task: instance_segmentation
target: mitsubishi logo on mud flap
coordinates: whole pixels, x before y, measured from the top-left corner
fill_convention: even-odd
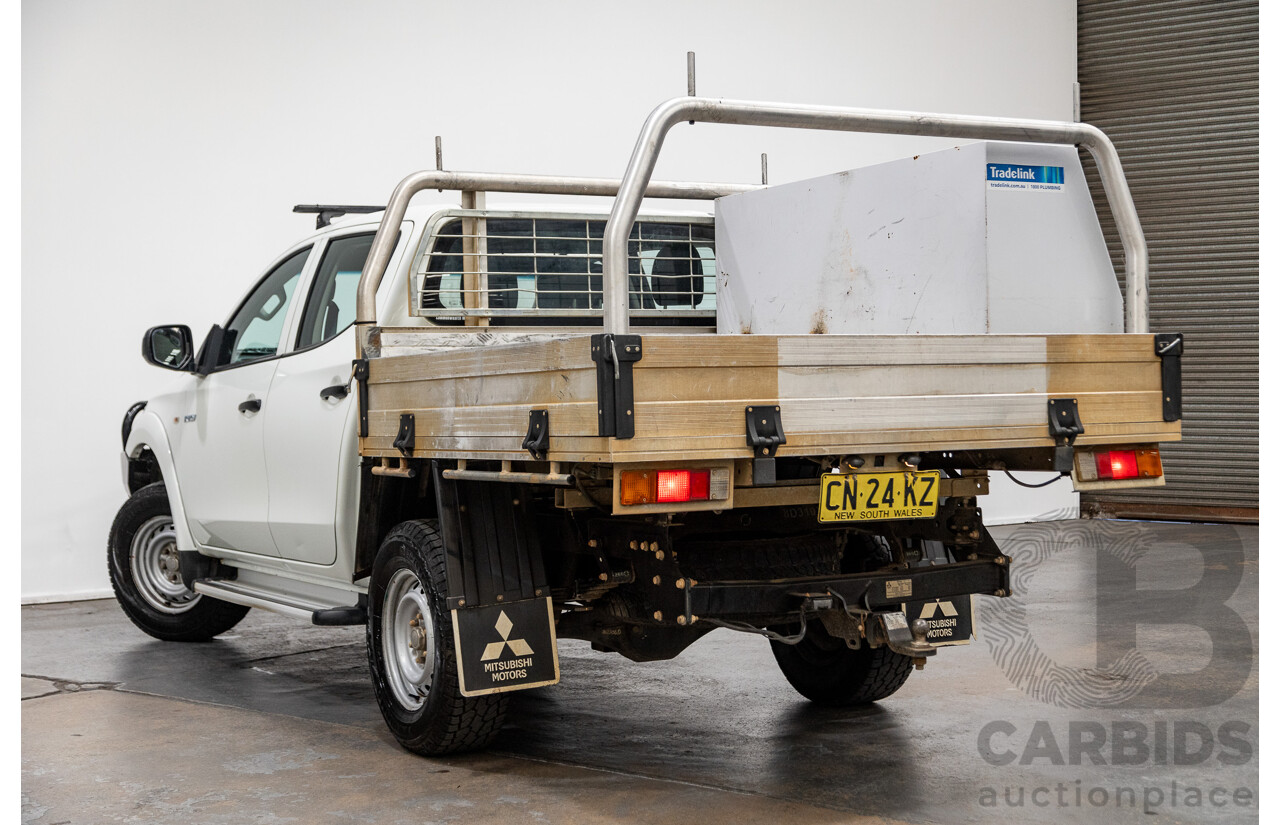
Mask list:
[[[452,610],[460,692],[466,697],[553,684],[559,680],[559,668],[554,629],[554,613],[550,598],[540,597],[535,599],[508,600],[503,603]]]
[[[510,634],[514,625],[503,610],[494,626],[503,641],[490,643],[485,647],[481,657],[481,661],[489,661],[497,659],[502,655],[504,648],[509,648],[513,656],[531,656],[534,652],[524,639],[509,639]]]
[[[922,606],[919,618],[927,620],[933,619],[936,613],[940,610],[944,617],[952,618],[958,616],[958,612],[954,605],[949,601],[935,601]]]

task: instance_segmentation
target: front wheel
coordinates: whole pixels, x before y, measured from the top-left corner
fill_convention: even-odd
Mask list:
[[[460,693],[451,617],[445,606],[445,556],[443,543],[436,521],[405,521],[390,532],[377,553],[370,579],[366,640],[373,687],[384,720],[399,743],[408,750],[430,756],[483,748],[492,742],[502,727],[509,699],[501,694],[465,698]]]
[[[865,643],[859,649],[849,649],[843,639],[831,636],[818,622],[810,622],[804,639],[792,646],[771,640],[774,656],[786,679],[801,694],[815,703],[826,706],[844,706],[864,704],[884,699],[898,690],[908,678],[913,667],[911,658],[894,652],[886,646],[871,648]]]
[[[249,612],[247,607],[205,597],[187,588],[180,576],[175,528],[165,487],[159,482],[138,489],[122,506],[111,527],[108,549],[108,572],[117,600],[126,614],[135,625],[153,637],[168,641],[206,641],[236,625]]]

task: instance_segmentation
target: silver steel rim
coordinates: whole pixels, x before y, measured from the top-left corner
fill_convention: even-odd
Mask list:
[[[145,601],[153,608],[166,614],[180,614],[193,608],[201,596],[186,587],[180,577],[175,531],[172,518],[166,515],[149,518],[134,535],[130,550],[130,568],[135,585]]]
[[[394,574],[389,583],[383,600],[382,631],[383,658],[387,672],[387,680],[397,701],[407,710],[416,710],[422,707],[432,682],[435,657],[434,627],[426,593],[421,582],[411,570],[401,569]]]

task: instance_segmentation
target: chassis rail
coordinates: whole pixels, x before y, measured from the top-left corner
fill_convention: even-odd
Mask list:
[[[996,559],[963,561],[937,566],[809,579],[797,579],[772,582],[723,582],[699,583],[685,590],[685,619],[753,614],[784,614],[796,610],[805,600],[835,594],[847,604],[864,608],[870,611],[892,609],[905,602],[978,594],[1001,596],[1010,594],[1009,567],[1003,556]]]

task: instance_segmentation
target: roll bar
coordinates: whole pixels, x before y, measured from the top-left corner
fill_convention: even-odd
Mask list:
[[[1124,249],[1127,292],[1125,304],[1125,330],[1131,333],[1148,333],[1148,255],[1140,223],[1115,147],[1101,130],[1084,123],[956,115],[682,97],[665,102],[653,110],[643,126],[606,225],[603,245],[604,331],[619,334],[628,332],[628,315],[626,243],[667,132],[680,121],[696,121],[743,125],[1079,145],[1089,151],[1096,161],[1107,199],[1114,216]]]

